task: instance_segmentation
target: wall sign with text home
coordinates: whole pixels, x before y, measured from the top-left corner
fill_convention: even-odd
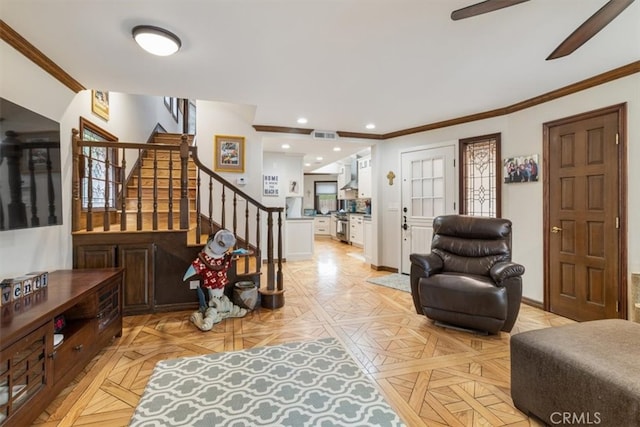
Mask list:
[[[263,196],[279,196],[279,177],[276,175],[263,175]]]

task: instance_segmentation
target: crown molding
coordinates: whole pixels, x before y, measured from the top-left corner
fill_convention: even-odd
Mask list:
[[[0,38],[30,60],[70,89],[76,93],[86,89],[86,88],[72,77],[34,46],[25,39],[2,20],[0,20]]]
[[[303,134],[310,135],[314,129],[278,126],[266,125],[253,125],[254,129],[259,132],[269,132],[282,133],[299,134]]]
[[[378,134],[337,131],[339,137],[345,137],[380,140],[384,140],[447,127],[506,115],[538,105],[597,86],[640,72],[640,60],[631,63],[584,80],[508,106],[496,109],[455,118],[382,134]],[[266,132],[301,133],[288,131],[299,129],[283,127],[254,125],[254,129]]]
[[[382,134],[364,133],[344,131],[335,131],[341,137],[380,140],[384,140],[456,125],[497,117],[509,114],[541,104],[640,72],[640,60],[631,63],[564,87],[546,93],[505,107],[410,128]],[[76,93],[87,89],[2,20],[0,20],[0,38],[62,83]],[[314,129],[266,125],[253,125],[255,131],[310,135]]]

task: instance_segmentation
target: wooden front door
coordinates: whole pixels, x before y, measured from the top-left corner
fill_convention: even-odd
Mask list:
[[[545,308],[554,313],[580,321],[623,317],[626,288],[622,245],[625,241],[622,232],[623,207],[622,179],[624,175],[624,144],[621,137],[621,119],[624,115],[624,105],[545,124],[545,128],[546,202],[545,247]]]

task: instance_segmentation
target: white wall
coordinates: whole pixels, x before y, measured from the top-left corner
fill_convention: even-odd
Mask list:
[[[269,196],[262,196],[263,205],[274,207],[284,207],[286,197],[291,196],[298,197],[302,197],[307,188],[301,188],[297,194],[291,194],[289,191],[289,183],[293,180],[297,181],[299,185],[303,185],[303,155],[289,155],[281,153],[271,152],[265,152],[263,155],[263,161],[262,174],[265,175],[277,176],[279,185],[279,194],[277,197]]]
[[[378,203],[373,207],[380,219],[377,227],[379,243],[378,265],[398,268],[400,264],[401,235],[400,231],[400,210],[401,194],[401,186],[397,177],[393,186],[389,186],[385,176],[390,169],[400,177],[400,151],[410,147],[421,146],[498,132],[502,133],[502,157],[537,153],[542,155],[543,123],[608,106],[626,102],[628,110],[627,122],[628,160],[631,164],[628,168],[628,257],[629,273],[640,270],[640,217],[640,170],[632,165],[640,159],[640,146],[637,142],[640,132],[640,75],[637,74],[509,115],[402,137],[380,143],[373,157],[374,164],[381,166],[374,175],[374,184],[378,189]],[[540,182],[520,185],[502,185],[502,216],[512,220],[514,232],[513,249],[513,259],[526,267],[523,295],[535,301],[543,301],[543,237],[541,232],[543,224],[543,177]]]
[[[252,127],[253,119],[255,115],[255,106],[230,104],[221,102],[205,101],[196,101],[196,127],[198,156],[204,165],[214,170],[214,155],[215,135],[245,136],[245,158],[244,173],[218,172],[224,178],[234,184],[237,178],[242,177],[246,178],[246,185],[240,189],[255,199],[260,200],[260,196],[262,169],[262,140]]]
[[[71,146],[71,128],[79,128],[79,117],[82,116],[113,134],[125,142],[145,142],[158,121],[170,132],[179,132],[178,123],[162,112],[163,104],[162,98],[110,93],[110,121],[105,121],[91,112],[91,90],[86,90],[76,94],[3,42],[0,42],[0,56],[2,60],[2,77],[0,81],[0,96],[6,99],[60,123],[62,198],[62,225],[6,231],[0,232],[0,279],[38,270],[51,270],[72,268],[71,210],[72,151]]]
[[[0,232],[0,278],[10,277],[38,270],[53,270],[72,266],[71,253],[69,192],[63,194],[63,211],[64,216],[62,225]],[[55,121],[60,121],[69,103],[75,96],[74,92],[64,86],[5,43],[0,41],[0,56],[2,60],[2,75],[0,79],[0,95],[4,98]],[[70,188],[70,170],[66,170],[62,164],[62,188]],[[61,153],[70,152],[70,141],[61,139]]]

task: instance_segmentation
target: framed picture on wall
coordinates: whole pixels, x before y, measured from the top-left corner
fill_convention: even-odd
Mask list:
[[[510,183],[537,182],[539,179],[539,158],[537,154],[531,154],[529,155],[524,155],[507,158],[504,159],[503,163],[504,183]]]
[[[91,108],[93,113],[107,121],[109,120],[109,92],[106,91],[92,90],[92,99]]]
[[[242,173],[244,172],[245,142],[245,138],[240,136],[235,136],[215,135],[214,160],[214,167],[215,171],[226,172],[235,172]]]

